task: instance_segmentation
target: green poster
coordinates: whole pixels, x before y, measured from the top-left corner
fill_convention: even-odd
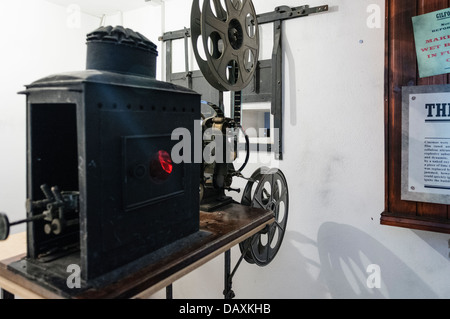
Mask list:
[[[418,16],[412,18],[417,56],[419,71],[419,76],[422,78],[442,74],[450,73],[450,8],[441,10]]]

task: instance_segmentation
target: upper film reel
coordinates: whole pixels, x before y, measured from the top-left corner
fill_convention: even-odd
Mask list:
[[[207,80],[212,86],[220,91],[238,91],[244,89],[250,82],[256,69],[259,53],[259,33],[256,13],[251,0],[194,0],[191,13],[191,35],[194,54],[201,71]]]

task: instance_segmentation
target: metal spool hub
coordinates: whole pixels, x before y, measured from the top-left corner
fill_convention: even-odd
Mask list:
[[[288,188],[286,179],[283,173],[278,169],[270,169],[263,167],[255,171],[251,177],[244,190],[241,204],[245,205],[274,211],[275,222],[265,229],[243,242],[239,244],[241,252],[245,254],[244,257],[247,262],[261,266],[266,266],[274,259],[280,248],[283,240],[286,229],[288,216],[289,200]]]
[[[220,91],[239,91],[245,88],[250,82],[256,69],[259,52],[259,33],[256,14],[251,0],[203,0],[202,8],[200,8],[200,0],[194,0],[191,13],[191,35],[195,57],[202,73],[210,84]]]

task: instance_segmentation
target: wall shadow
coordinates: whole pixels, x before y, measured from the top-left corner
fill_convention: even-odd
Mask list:
[[[328,287],[330,295],[334,298],[343,299],[425,299],[438,297],[430,288],[415,272],[412,268],[401,260],[388,248],[372,237],[358,229],[352,226],[330,222],[326,222],[319,227],[317,244],[320,260],[320,280]],[[367,279],[372,273],[367,271],[367,267],[372,264],[380,266],[381,284],[380,288],[368,288]]]
[[[276,298],[291,299],[328,299],[329,295],[327,287],[317,280],[317,275],[320,270],[320,265],[317,260],[311,259],[303,252],[311,250],[315,252],[317,249],[316,241],[296,231],[287,230],[282,245],[278,254],[275,259],[268,267],[267,271],[269,271],[271,289],[276,292]]]
[[[450,234],[432,232],[419,230],[411,230],[413,233],[427,244],[433,249],[444,257],[446,258],[450,258]],[[448,241],[448,245],[444,244]]]

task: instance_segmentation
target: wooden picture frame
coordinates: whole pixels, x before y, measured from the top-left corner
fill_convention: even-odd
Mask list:
[[[402,87],[409,86],[450,84],[450,75],[446,74],[423,78],[419,78],[413,28],[412,17],[450,7],[450,0],[386,0],[385,71],[385,209],[381,216],[381,224],[436,232],[450,233],[450,212],[449,205],[409,201],[401,200],[402,148]]]

